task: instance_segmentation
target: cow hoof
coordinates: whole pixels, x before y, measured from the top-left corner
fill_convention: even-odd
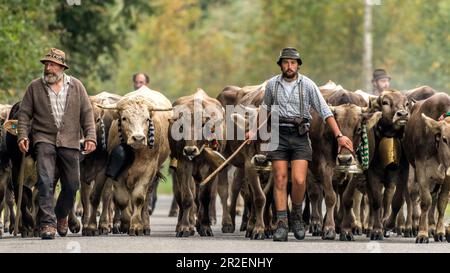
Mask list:
[[[384,232],[384,236],[385,238],[389,238],[391,235],[391,230],[385,230]]]
[[[178,213],[177,210],[171,210],[168,215],[168,217],[177,217]]]
[[[429,241],[429,237],[422,235],[418,236],[416,238],[416,243],[422,244],[427,243],[428,245]]]
[[[446,239],[449,244],[450,242],[450,234],[446,234]]]
[[[254,240],[264,240],[265,238],[265,233],[263,232],[258,232],[254,234],[251,238]]]
[[[136,236],[136,231],[137,230],[133,229],[130,228],[128,232],[128,235],[131,236]]]
[[[143,229],[139,229],[137,230],[136,231],[136,235],[139,236],[144,236],[144,232]]]
[[[268,239],[272,239],[273,237],[273,231],[271,230],[266,230],[265,233],[265,238]]]
[[[323,233],[322,238],[324,240],[335,240],[336,235],[336,231],[334,229],[330,228],[331,229],[325,229]]]
[[[109,228],[101,227],[99,229],[99,235],[108,235],[109,233]]]
[[[354,239],[353,232],[346,231],[342,231],[340,234],[339,239],[341,241],[354,241]]]
[[[198,228],[198,232],[200,236],[204,237],[205,236],[213,236],[213,234],[210,226],[206,226],[200,225]]]
[[[446,239],[444,234],[443,233],[441,234],[435,234],[434,237],[434,241],[437,242],[444,242]]]
[[[370,240],[383,240],[383,232],[381,230],[377,231],[375,231],[375,230],[371,232],[370,235]]]
[[[98,236],[98,230],[89,228],[87,228],[86,231],[85,236]]]
[[[112,233],[115,234],[120,234],[121,232],[120,231],[120,227],[116,225],[114,227],[113,225]]]
[[[317,237],[322,235],[322,228],[320,224],[312,224],[310,230],[311,228],[311,232],[313,237]]]
[[[414,227],[416,228],[413,228],[413,236],[418,236],[418,229],[419,231],[418,227]]]
[[[3,230],[5,234],[8,233],[9,233],[9,228],[7,227],[5,227],[4,230]]]
[[[145,228],[144,231],[144,235],[146,236],[150,236],[151,232],[151,229],[149,228]]]
[[[372,231],[371,229],[366,229],[366,232],[365,233],[367,238],[370,238]]]
[[[412,229],[408,228],[407,228],[404,230],[403,237],[408,238],[409,238],[413,237],[413,233]]]
[[[234,233],[235,227],[234,229],[234,225],[230,224],[224,224],[222,227],[222,233]]]
[[[216,218],[211,218],[210,221],[212,226],[216,225],[217,222]]]
[[[252,236],[252,232],[250,230],[246,230],[245,238],[251,238]]]
[[[79,233],[81,229],[81,225],[80,225],[79,221],[75,221],[77,222],[72,224],[74,225],[69,225],[69,230],[72,232],[70,233],[77,234]]]
[[[189,234],[188,236],[194,236],[195,235],[195,231],[194,228],[190,228],[189,231],[188,235]]]
[[[362,228],[358,227],[354,227],[353,229],[352,227],[352,234],[355,235],[361,236],[363,233]]]
[[[434,228],[430,228],[428,231],[428,237],[434,237],[434,236],[436,233]]]
[[[246,231],[247,229],[247,223],[246,222],[242,222],[240,227],[240,231]]]

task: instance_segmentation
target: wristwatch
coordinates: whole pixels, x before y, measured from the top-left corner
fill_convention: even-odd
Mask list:
[[[343,137],[343,135],[344,134],[340,133],[336,136],[336,139],[340,139],[338,138]]]

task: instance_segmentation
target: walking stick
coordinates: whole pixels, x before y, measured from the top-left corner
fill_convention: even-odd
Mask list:
[[[251,139],[246,139],[232,154],[229,158],[225,160],[222,164],[204,180],[200,183],[201,186],[206,184],[226,166],[239,152],[244,146],[252,141]],[[266,124],[271,114],[271,112],[270,111],[264,122],[260,124],[261,125],[257,128],[257,132]]]
[[[18,200],[16,210],[16,218],[14,230],[14,237],[18,236],[19,230],[18,232],[19,226],[19,222],[21,219],[21,207],[23,191],[24,177],[25,161],[26,153],[22,152],[22,156],[21,161],[19,175],[18,188],[19,186],[18,193]]]

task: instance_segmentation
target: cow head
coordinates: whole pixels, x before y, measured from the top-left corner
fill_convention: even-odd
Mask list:
[[[113,117],[118,120],[119,128],[122,139],[128,145],[137,150],[147,147],[149,134],[150,124],[154,121],[152,120],[154,112],[159,111],[171,111],[173,108],[159,108],[143,98],[141,99],[132,99],[124,98],[116,103],[108,105],[97,105],[101,108],[113,111]]]
[[[170,119],[171,127],[170,131],[171,141],[177,142],[176,147],[181,150],[172,152],[181,153],[182,156],[190,161],[200,157],[208,162],[212,166],[218,166],[224,161],[223,157],[220,153],[224,145],[225,122],[223,116],[225,111],[220,104],[209,103],[193,100],[174,106],[174,116]]]
[[[439,167],[439,171],[443,173],[445,172],[445,176],[450,176],[450,117],[447,117],[443,120],[437,121],[429,117],[422,113],[422,117],[430,133],[434,136],[436,144],[437,152],[437,156],[440,164]]]
[[[375,126],[382,116],[382,112],[367,112],[370,110],[364,106],[364,108],[351,104],[343,104],[345,105],[333,106],[329,106],[342,133],[346,136],[351,139],[355,148],[360,144],[362,140],[363,126],[366,126],[367,130],[369,130],[374,126]],[[347,149],[343,148],[337,156],[336,161],[337,166],[341,166],[344,169],[353,166],[358,165],[357,159],[356,159],[354,154]]]
[[[403,93],[396,91],[383,91],[379,97],[371,98],[370,101],[370,108],[375,111],[382,111],[382,116],[381,121],[383,125],[392,128],[396,131],[404,128],[407,123],[409,119],[409,103],[406,97]]]

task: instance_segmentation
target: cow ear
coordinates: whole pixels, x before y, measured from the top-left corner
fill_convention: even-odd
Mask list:
[[[380,107],[381,96],[377,96],[379,97],[370,97],[369,100],[369,109],[373,110],[377,110],[381,108]]]
[[[423,113],[421,115],[425,123],[428,130],[430,130],[433,135],[441,134],[440,133],[440,131],[439,122],[427,116]]]
[[[226,159],[225,159],[223,155],[216,151],[208,147],[205,147],[202,152],[202,154],[205,158],[208,164],[214,169],[216,169],[224,163]]]
[[[375,126],[381,118],[382,116],[382,112],[378,111],[377,112],[371,113],[366,114],[365,116],[367,129],[369,130]]]

